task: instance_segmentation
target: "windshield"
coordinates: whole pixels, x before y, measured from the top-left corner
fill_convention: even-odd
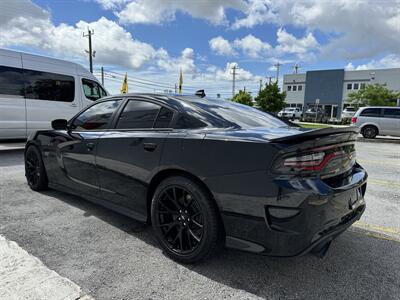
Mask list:
[[[193,104],[211,114],[229,123],[233,126],[238,126],[242,128],[246,128],[265,127],[270,128],[287,127],[288,125],[277,118],[267,113],[265,113],[259,110],[246,105],[239,104],[231,101],[203,99],[200,103],[200,101],[194,101]]]

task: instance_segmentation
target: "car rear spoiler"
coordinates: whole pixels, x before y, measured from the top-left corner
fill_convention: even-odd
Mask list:
[[[292,135],[285,136],[271,139],[271,142],[285,142],[283,143],[299,142],[333,135],[332,136],[342,135],[349,134],[349,140],[355,140],[358,133],[360,132],[358,127],[351,126],[349,127],[345,127],[335,128],[331,127],[327,128],[307,130],[301,133]]]

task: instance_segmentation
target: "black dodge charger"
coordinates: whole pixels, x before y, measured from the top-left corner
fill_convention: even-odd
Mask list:
[[[68,121],[59,119],[52,122],[53,130],[37,131],[27,142],[25,152],[25,165],[28,184],[34,190],[39,191],[49,187],[79,196],[151,225],[162,249],[172,258],[185,263],[193,263],[206,258],[223,246],[274,256],[288,257],[312,252],[322,256],[333,239],[360,218],[365,209],[366,172],[356,161],[354,144],[358,130],[354,127],[308,130],[292,126],[273,116],[253,108],[232,102],[197,97],[157,94],[125,94],[106,98],[92,104]]]

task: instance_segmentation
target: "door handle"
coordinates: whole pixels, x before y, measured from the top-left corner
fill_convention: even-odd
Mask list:
[[[157,144],[153,143],[143,143],[143,148],[147,151],[151,152],[155,150],[157,148]]]
[[[86,146],[89,151],[93,150],[95,146],[95,144],[93,143],[87,143]]]

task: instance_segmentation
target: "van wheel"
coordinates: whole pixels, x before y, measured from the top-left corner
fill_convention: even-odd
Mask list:
[[[151,209],[151,219],[156,238],[166,254],[174,260],[184,263],[196,263],[209,257],[222,247],[223,237],[223,227],[221,223],[217,206],[213,200],[204,188],[195,182],[188,178],[180,176],[174,176],[166,179],[160,183],[155,192],[152,200]]]
[[[42,159],[41,155],[37,147],[33,146],[29,146],[26,152],[25,157],[25,175],[27,179],[28,184],[32,190],[37,191],[43,190],[47,189],[48,185],[48,180],[45,168]]]
[[[378,129],[374,126],[370,125],[366,126],[362,129],[362,132],[361,132],[364,138],[371,139],[375,138],[378,133]]]

